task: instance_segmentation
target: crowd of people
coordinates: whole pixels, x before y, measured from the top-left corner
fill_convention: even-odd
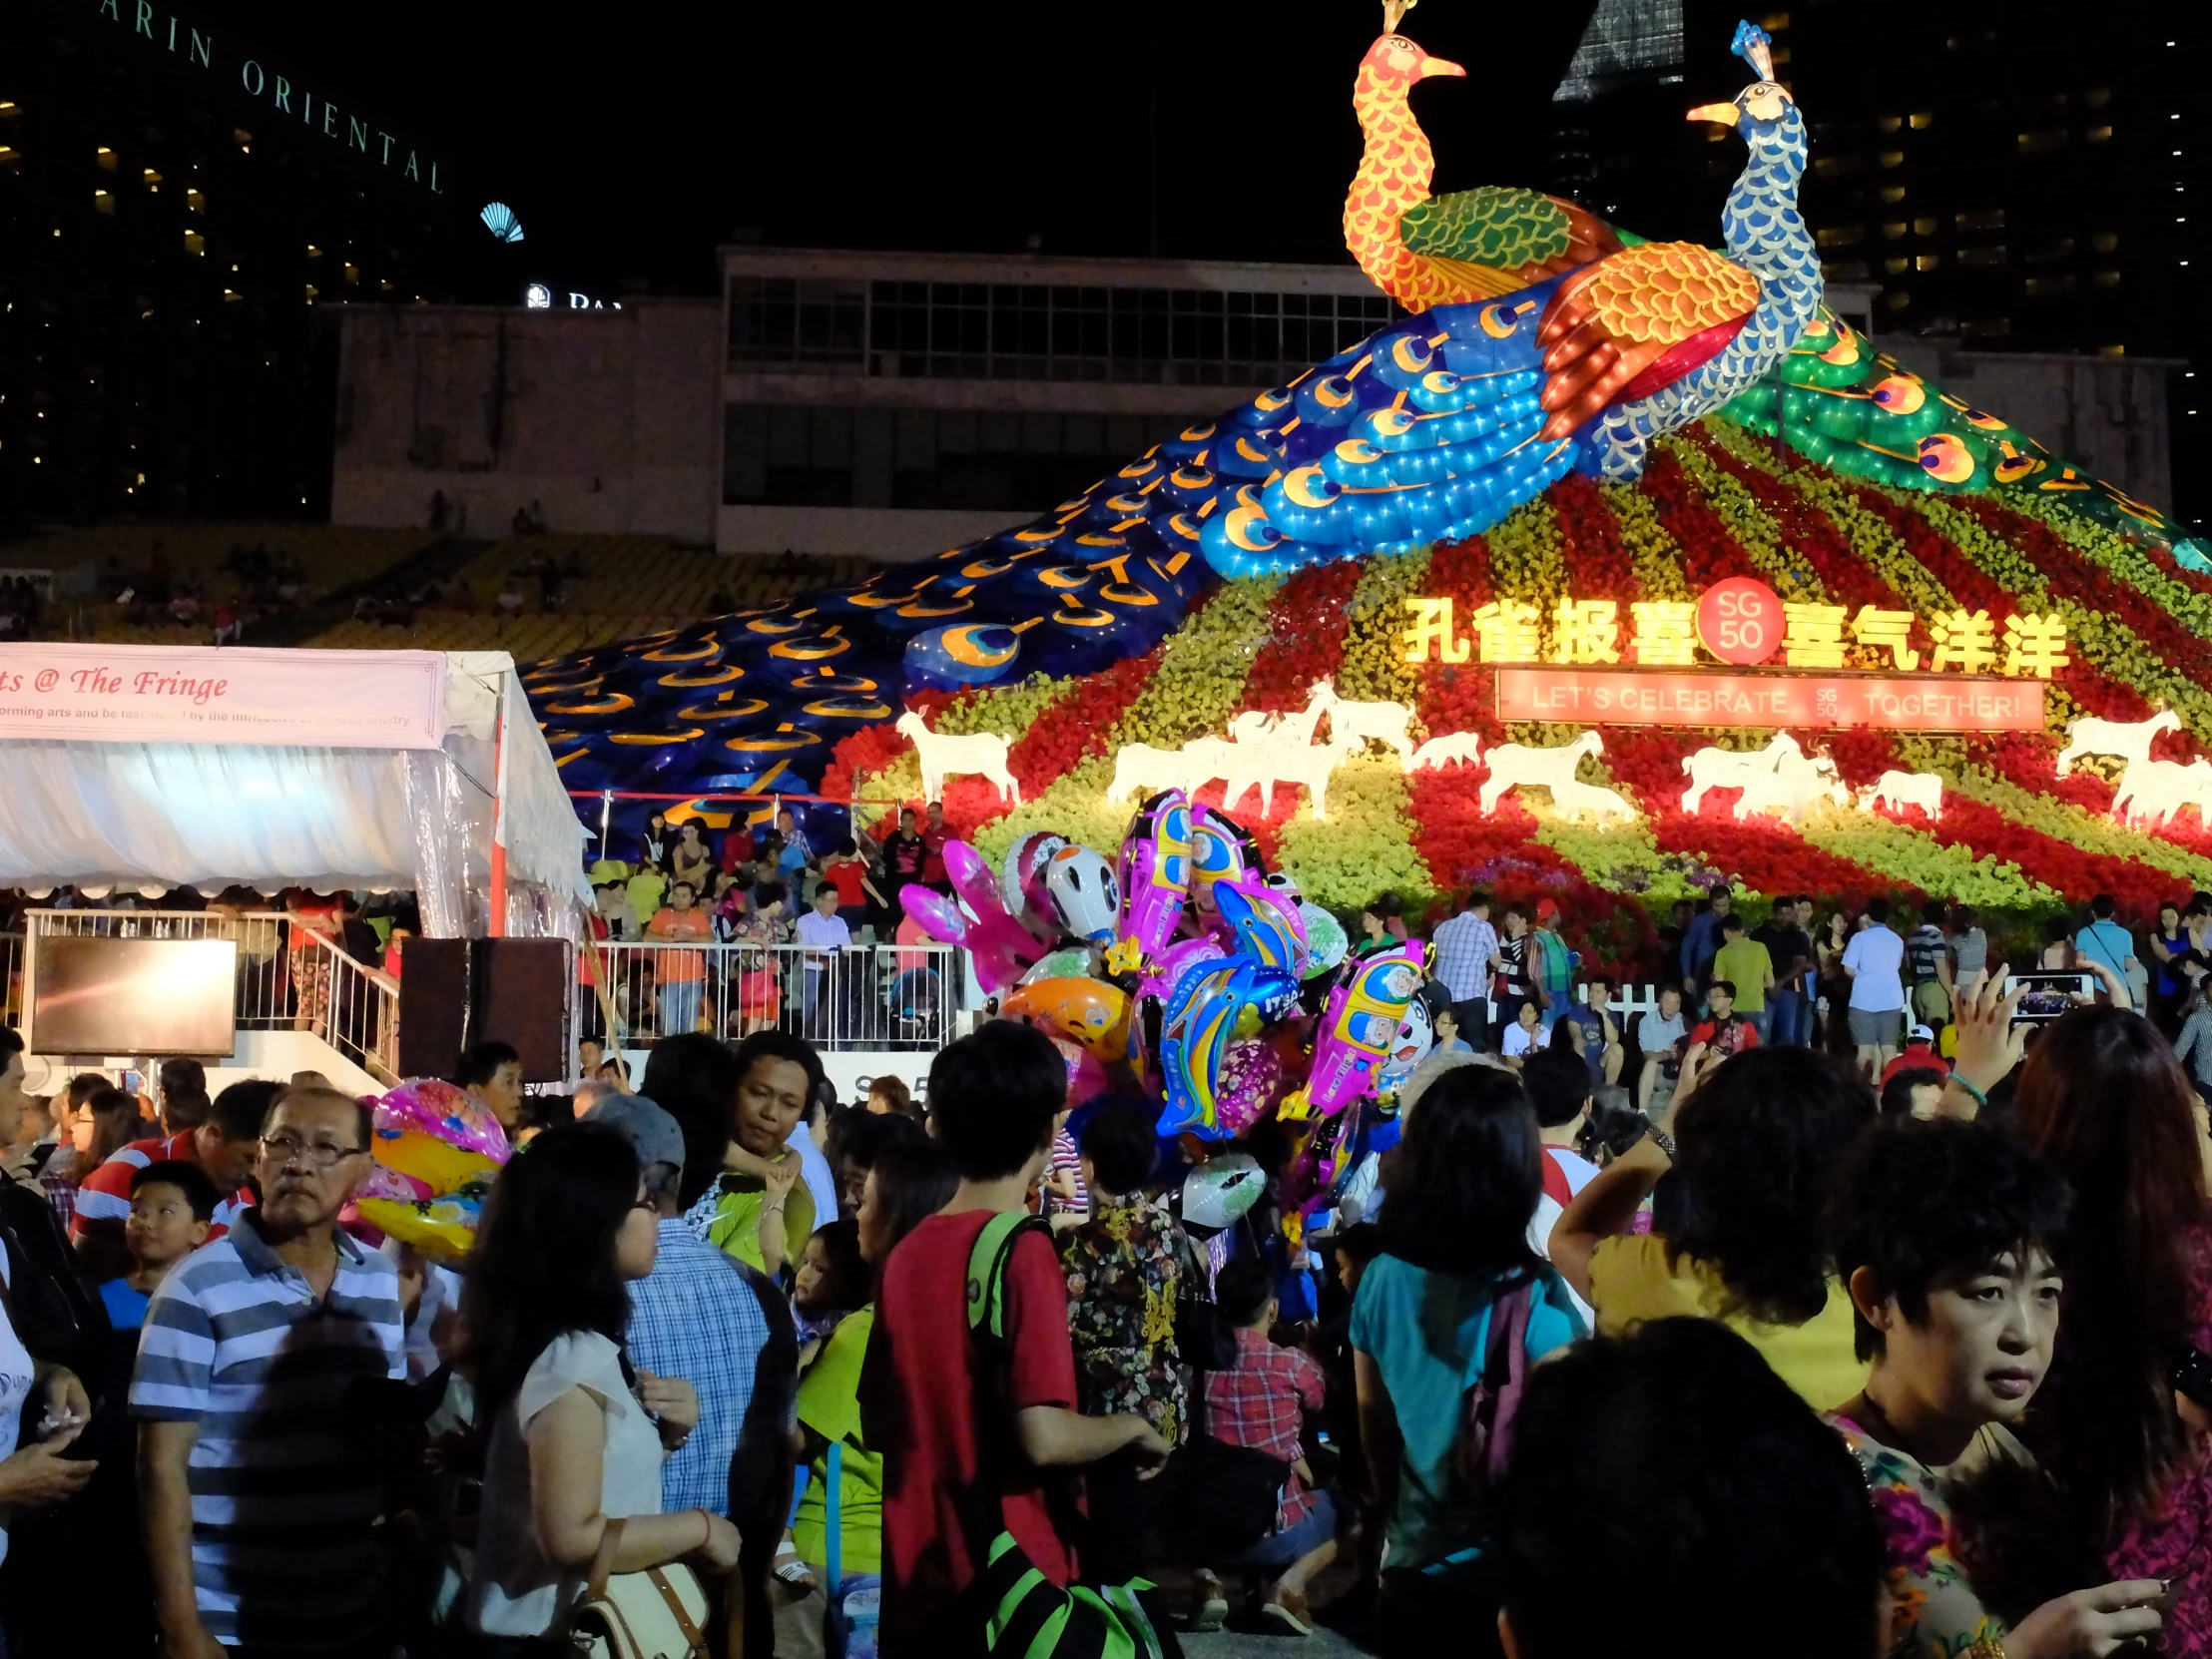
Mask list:
[[[2169,1037],[2114,996],[2025,1022],[2001,961],[1946,985],[1947,1060],[1924,1112],[1889,1112],[1858,1057],[1789,1041],[1691,1044],[1659,1110],[1604,1113],[1590,1051],[1440,1046],[1399,1090],[1366,1159],[1302,1232],[1278,1206],[1288,1126],[1262,1125],[1237,1159],[1157,1138],[1155,1108],[1121,1090],[1073,1103],[1060,1051],[1026,1024],[990,1019],[934,1055],[924,1107],[893,1082],[841,1105],[811,1045],[783,1029],[658,1042],[635,1089],[604,1072],[552,1111],[502,1044],[463,1055],[453,1077],[513,1141],[465,1260],[432,1262],[361,1225],[348,1203],[374,1162],[369,1108],[314,1075],[208,1089],[194,1062],[166,1064],[151,1101],[87,1072],[42,1103],[24,1097],[21,1042],[2,1029],[0,1412],[18,1449],[0,1462],[0,1626],[19,1655],[99,1640],[112,1652],[515,1655],[563,1651],[573,1625],[631,1594],[674,1595],[714,1652],[883,1656],[1177,1649],[1179,1631],[1233,1624],[1296,1640],[1327,1619],[1379,1653],[1689,1651],[1745,1627],[1822,1656],[2212,1654],[2212,1131]],[[98,1610],[49,1590],[97,1560]],[[1715,960],[1745,936],[1722,915]]]
[[[949,891],[941,850],[951,834],[940,804],[930,804],[926,820],[909,808],[886,836],[842,833],[818,848],[788,806],[762,827],[743,823],[714,838],[696,817],[673,825],[661,812],[652,814],[630,860],[603,856],[590,870],[596,898],[589,922],[595,939],[609,944],[738,944],[759,948],[732,965],[718,955],[680,950],[619,954],[612,970],[609,1005],[621,1034],[642,1038],[705,1029],[733,1038],[784,1026],[824,1043],[862,1033],[896,1045],[896,1013],[914,999],[897,976],[930,974],[916,950],[927,938],[896,901],[902,887],[915,883]],[[846,952],[880,945],[888,975],[878,974],[873,958],[849,972]],[[603,1032],[608,1009],[593,1009],[586,1016]],[[947,992],[934,988],[931,1006],[941,1012]]]

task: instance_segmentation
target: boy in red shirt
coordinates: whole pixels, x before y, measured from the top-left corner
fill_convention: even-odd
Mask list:
[[[953,1200],[899,1243],[884,1267],[860,1387],[863,1437],[883,1455],[881,1657],[895,1659],[947,1652],[960,1597],[975,1577],[976,1552],[1002,1524],[1046,1579],[1065,1587],[1077,1572],[1073,1551],[1054,1521],[1075,1499],[1065,1471],[1127,1451],[1149,1472],[1164,1463],[1170,1449],[1140,1415],[1084,1416],[1074,1408],[1078,1397],[1063,1269],[1046,1235],[1020,1235],[1006,1268],[1002,1374],[978,1379],[976,1346],[967,1327],[965,1286],[971,1250],[991,1215],[1022,1210],[1044,1167],[1066,1091],[1066,1064],[1047,1038],[1031,1027],[995,1020],[939,1051],[928,1077],[933,1126],[962,1177]]]
[[[280,1085],[273,1082],[250,1080],[232,1084],[215,1098],[207,1122],[164,1139],[159,1137],[130,1142],[88,1174],[79,1188],[70,1235],[81,1264],[97,1283],[131,1272],[133,1262],[124,1238],[124,1224],[132,1210],[131,1185],[136,1172],[156,1162],[173,1161],[195,1164],[211,1178],[222,1197],[213,1215],[209,1241],[220,1239],[254,1198],[246,1183],[259,1152],[262,1122]]]

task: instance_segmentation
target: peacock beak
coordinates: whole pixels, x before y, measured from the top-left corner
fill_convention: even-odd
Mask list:
[[[1466,71],[1457,63],[1432,57],[1424,58],[1421,68],[1421,78],[1440,76],[1465,77]]]
[[[1741,113],[1734,103],[1715,103],[1694,108],[1687,113],[1686,119],[1693,121],[1709,121],[1733,127],[1739,123]]]

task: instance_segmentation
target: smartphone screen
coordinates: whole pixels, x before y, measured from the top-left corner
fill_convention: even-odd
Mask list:
[[[2009,975],[2003,989],[2008,997],[2016,988],[2023,992],[2013,1016],[2014,1023],[2046,1022],[2055,1019],[2083,1001],[2093,999],[2095,982],[2092,976],[2073,972],[2039,971]]]

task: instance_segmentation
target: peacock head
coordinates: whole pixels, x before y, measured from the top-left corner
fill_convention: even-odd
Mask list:
[[[1360,65],[1358,91],[1392,94],[1401,99],[1414,83],[1433,76],[1463,77],[1466,72],[1459,64],[1430,55],[1411,40],[1388,31],[1374,42]]]
[[[1741,21],[1731,49],[1746,60],[1761,78],[1729,102],[1700,106],[1688,112],[1688,119],[1718,122],[1736,128],[1751,151],[1753,164],[1772,182],[1793,183],[1802,173],[1807,153],[1803,120],[1790,93],[1774,79],[1770,35],[1747,21]]]

